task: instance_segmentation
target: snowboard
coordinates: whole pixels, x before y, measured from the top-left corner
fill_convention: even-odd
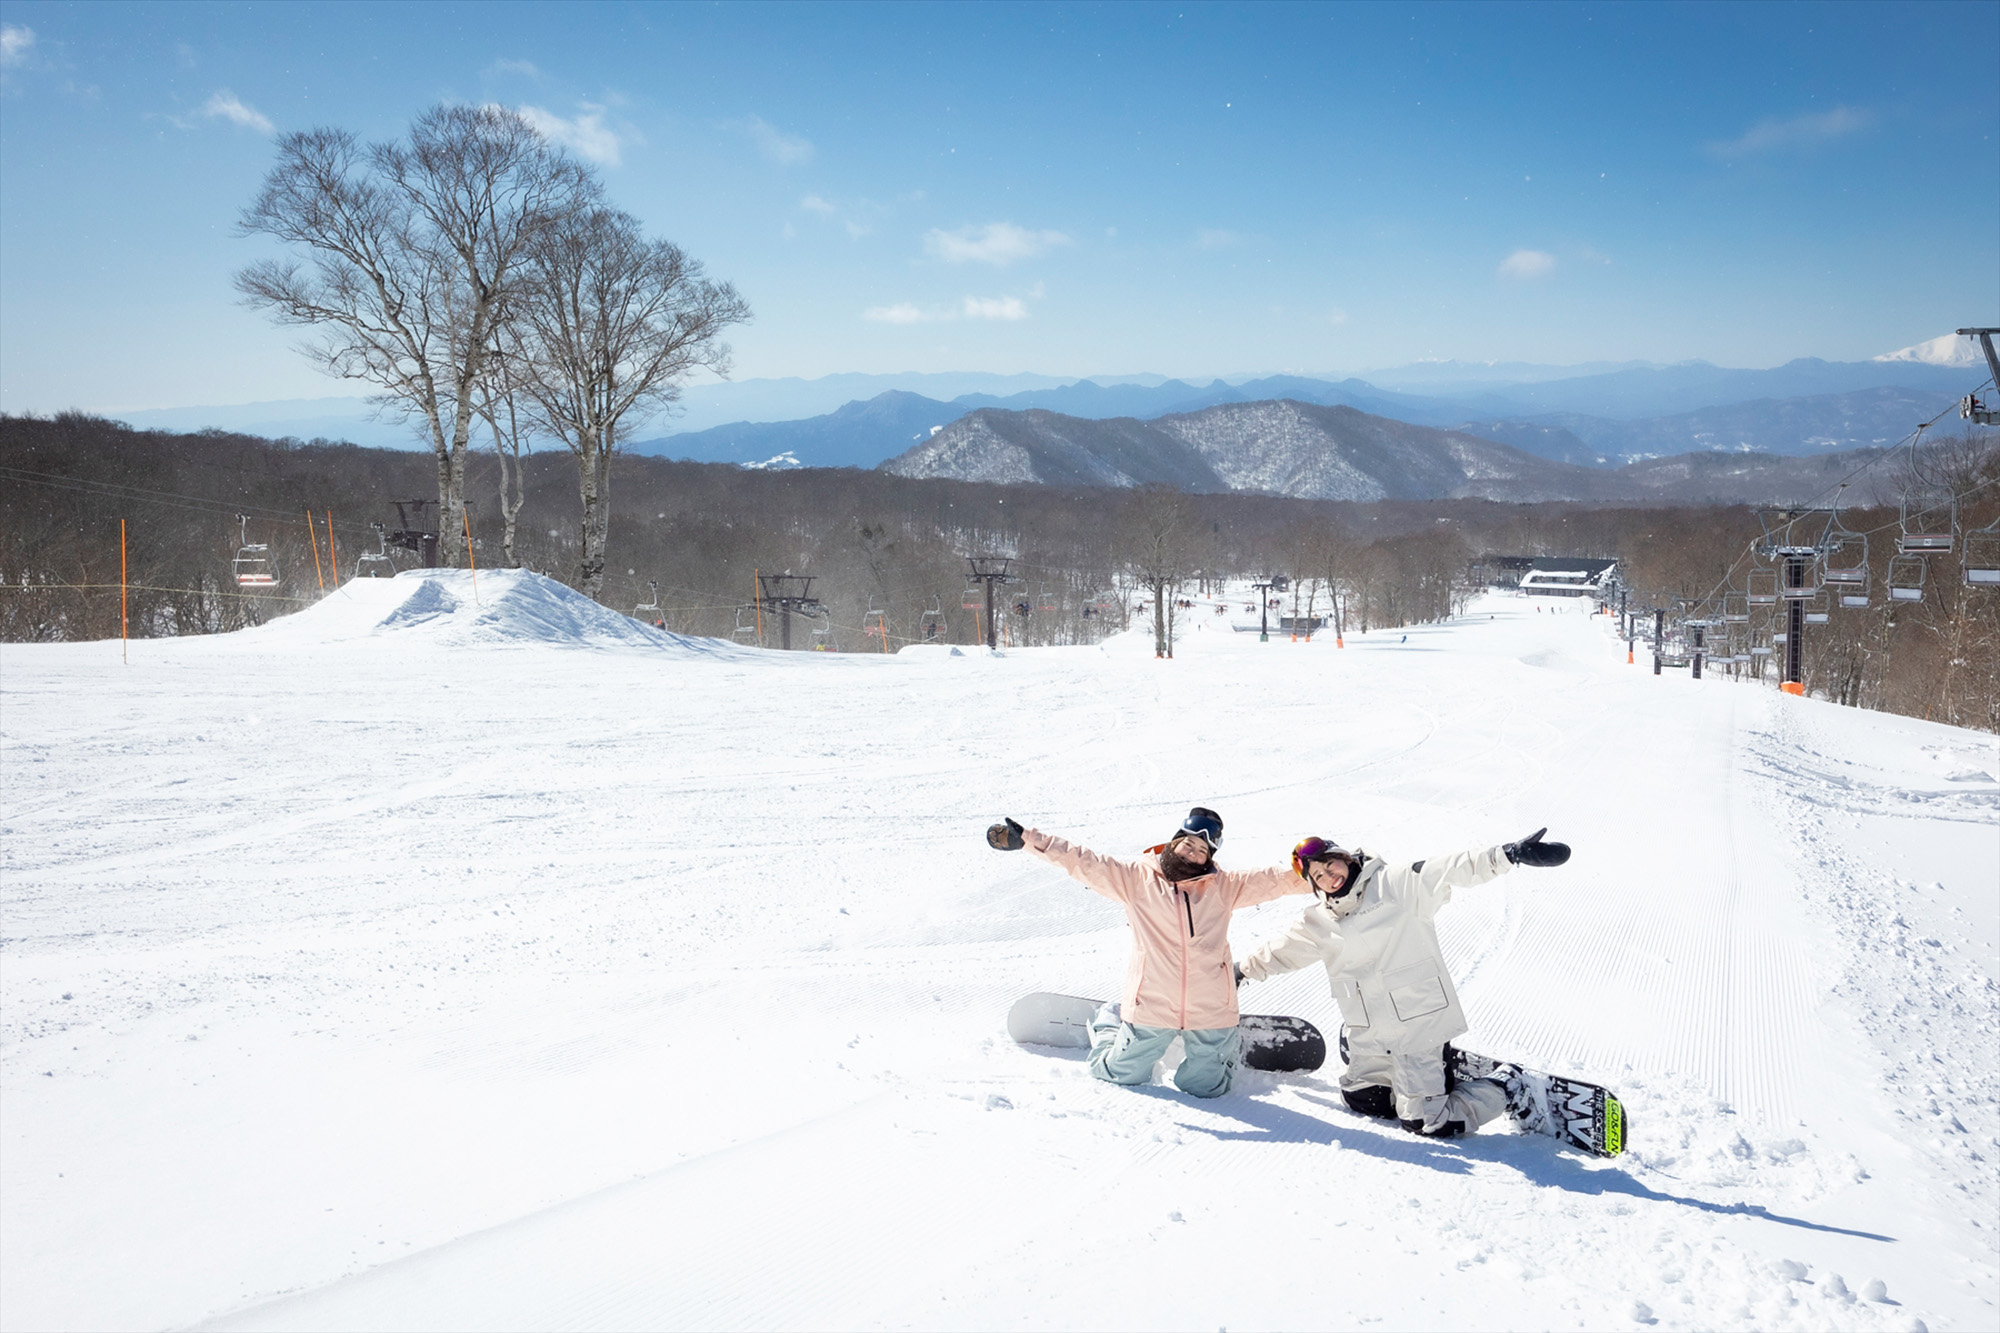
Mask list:
[[[1310,1072],[1320,1068],[1328,1053],[1322,1033],[1309,1021],[1291,1016],[1243,1014],[1239,1021],[1242,1063],[1249,1068],[1272,1072]],[[1105,1000],[1050,993],[1034,993],[1017,1000],[1008,1013],[1008,1033],[1017,1043],[1079,1049],[1091,1047],[1089,1022]]]
[[[1615,1157],[1624,1150],[1628,1125],[1622,1102],[1604,1087],[1573,1078],[1533,1071],[1468,1051],[1451,1048],[1456,1079],[1498,1078],[1506,1087],[1510,1118],[1528,1131],[1553,1137],[1597,1156]]]

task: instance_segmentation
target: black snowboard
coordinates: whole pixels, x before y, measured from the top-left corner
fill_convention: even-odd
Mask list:
[[[1242,1037],[1241,1059],[1246,1067],[1271,1072],[1310,1072],[1320,1068],[1328,1053],[1322,1033],[1309,1021],[1291,1016],[1243,1014],[1238,1022]],[[1019,1043],[1079,1049],[1090,1048],[1089,1022],[1105,1000],[1042,992],[1028,995],[1013,1004],[1008,1016],[1008,1034]]]

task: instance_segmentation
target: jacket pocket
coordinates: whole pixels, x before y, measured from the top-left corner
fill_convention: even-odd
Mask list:
[[[1356,981],[1350,978],[1340,978],[1335,980],[1333,987],[1335,997],[1342,1014],[1344,1026],[1351,1028],[1365,1028],[1370,1025],[1366,1006]]]
[[[1432,963],[1424,962],[1401,968],[1387,974],[1384,979],[1391,1003],[1399,1019],[1406,1022],[1448,1008],[1449,1000],[1443,980]]]

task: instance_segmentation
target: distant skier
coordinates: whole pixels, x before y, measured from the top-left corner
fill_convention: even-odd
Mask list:
[[[1233,911],[1312,889],[1283,866],[1248,873],[1216,868],[1212,857],[1222,838],[1223,820],[1211,809],[1195,807],[1167,842],[1148,849],[1146,860],[1116,860],[1006,819],[988,828],[987,841],[997,850],[1027,849],[1093,890],[1123,904],[1135,941],[1121,1000],[1104,1005],[1092,1019],[1089,1069],[1099,1079],[1126,1085],[1144,1083],[1175,1036],[1183,1038],[1184,1055],[1173,1076],[1178,1088],[1196,1097],[1218,1097],[1229,1091],[1238,1052],[1238,1012],[1227,933]]]
[[[1518,842],[1395,866],[1361,851],[1347,851],[1324,837],[1307,837],[1293,851],[1293,868],[1319,896],[1290,930],[1253,951],[1239,966],[1238,978],[1259,980],[1323,962],[1344,1023],[1343,1047],[1348,1063],[1339,1085],[1349,1108],[1366,1115],[1396,1119],[1410,1131],[1439,1138],[1470,1132],[1508,1111],[1505,1065],[1490,1078],[1457,1080],[1449,1041],[1469,1030],[1435,934],[1435,916],[1456,887],[1475,885],[1508,872],[1514,865],[1559,866],[1570,858],[1567,844],[1543,841],[1544,828]]]

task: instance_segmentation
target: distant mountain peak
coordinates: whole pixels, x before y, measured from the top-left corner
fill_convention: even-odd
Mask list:
[[[1947,367],[1968,367],[1981,364],[1983,359],[1970,338],[1962,338],[1953,332],[1915,345],[1873,357],[1873,362],[1910,362]]]

